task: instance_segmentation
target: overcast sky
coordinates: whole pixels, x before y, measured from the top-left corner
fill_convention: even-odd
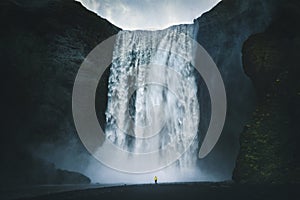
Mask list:
[[[200,16],[205,12],[209,10],[222,0],[76,0],[83,4],[87,8],[92,11],[96,13],[100,16],[106,19],[115,25],[125,30],[135,30],[139,29],[148,30],[162,29],[177,24],[192,23],[194,19]]]

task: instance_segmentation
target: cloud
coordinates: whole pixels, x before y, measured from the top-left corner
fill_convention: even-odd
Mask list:
[[[188,24],[193,23],[193,20],[209,10],[222,0],[150,0],[75,0],[80,2],[88,9],[96,13],[100,16],[106,19],[115,25],[125,30],[150,30],[163,29],[176,24]]]

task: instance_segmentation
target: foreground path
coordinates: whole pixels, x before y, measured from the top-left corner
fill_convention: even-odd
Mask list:
[[[241,184],[219,183],[180,183],[176,184],[141,185],[119,186],[102,188],[79,190],[46,195],[29,199],[36,200],[65,200],[69,199],[76,200],[91,200],[95,199],[100,200],[107,199],[112,200],[114,199],[123,200],[142,199],[140,200],[149,199],[153,200],[162,199],[203,199],[207,200],[214,199],[238,199],[243,200],[250,199],[248,200],[261,199],[281,199],[297,199],[300,193],[299,191],[300,185],[257,185]]]
[[[14,187],[10,186],[1,186],[0,189],[0,200],[10,200],[24,198],[30,198],[38,196],[51,194],[64,192],[69,191],[82,190],[96,188],[106,187],[111,186],[115,186],[111,184],[110,185],[90,184],[68,184],[70,185],[65,184],[61,184],[59,185],[46,185],[26,186],[18,186]]]

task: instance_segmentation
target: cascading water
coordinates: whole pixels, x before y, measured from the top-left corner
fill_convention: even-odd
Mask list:
[[[110,71],[108,87],[108,102],[106,114],[106,130],[105,128],[106,139],[125,151],[136,153],[144,153],[158,151],[170,145],[179,153],[186,151],[176,162],[176,169],[179,170],[177,175],[187,170],[197,170],[197,152],[198,144],[197,135],[200,116],[197,95],[197,86],[191,63],[193,56],[194,48],[190,38],[195,38],[197,31],[196,25],[182,25],[174,26],[164,30],[158,31],[119,31],[114,49],[112,64]],[[149,159],[149,162],[159,162],[164,158],[163,155],[159,159],[153,160]],[[176,72],[181,78],[177,80],[171,72],[172,71]],[[160,83],[154,81],[150,83],[146,80],[160,80]],[[153,66],[165,66],[160,69]],[[139,163],[141,167],[148,163]]]

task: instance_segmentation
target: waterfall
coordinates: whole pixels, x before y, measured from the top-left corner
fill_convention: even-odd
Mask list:
[[[196,94],[198,90],[194,73],[194,69],[191,63],[193,56],[194,48],[190,38],[195,38],[198,29],[195,24],[174,26],[164,30],[154,31],[119,31],[114,49],[108,84],[108,101],[106,113],[106,129],[105,127],[106,140],[108,140],[122,150],[134,153],[144,153],[158,151],[171,144],[175,150],[182,153],[182,149],[186,149],[185,153],[177,160],[176,165],[180,170],[197,168],[198,128],[200,116],[199,104]],[[149,159],[149,162],[159,162],[162,157],[157,160],[153,160]],[[178,77],[174,77],[176,73]]]

